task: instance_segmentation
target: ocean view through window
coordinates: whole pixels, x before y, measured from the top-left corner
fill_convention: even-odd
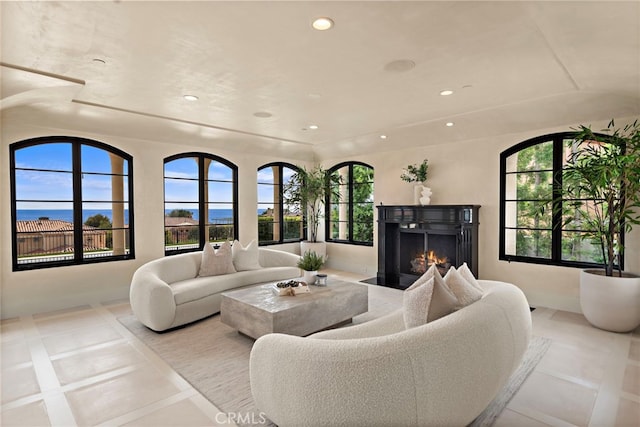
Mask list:
[[[164,162],[164,219],[165,255],[201,250],[205,243],[213,243],[236,239],[237,234],[238,215],[237,210],[237,166],[221,157],[205,153],[183,153],[166,158]]]
[[[73,210],[53,209],[18,209],[16,217],[17,221],[32,221],[45,218],[60,220],[70,222],[72,223],[74,218]],[[98,209],[96,210],[83,210],[82,217],[82,221],[84,222],[91,217],[99,214],[107,217],[112,221],[112,211],[109,209]],[[128,217],[128,210],[125,210],[125,216]]]
[[[10,146],[12,211],[12,254],[14,271],[30,269],[126,259],[134,258],[133,244],[132,179],[131,156],[115,148],[100,142],[81,138],[56,136],[31,139],[15,143]]]

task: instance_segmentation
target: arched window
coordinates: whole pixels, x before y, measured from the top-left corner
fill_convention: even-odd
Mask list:
[[[328,241],[367,245],[373,245],[374,203],[374,169],[369,165],[358,162],[347,162],[336,165],[327,171],[340,177],[340,184],[336,184],[341,198],[337,201],[330,196],[326,203],[326,235]]]
[[[134,258],[134,250],[132,157],[123,151],[97,141],[73,137],[52,136],[31,139],[15,143],[10,146],[13,264],[14,271]]]
[[[237,238],[238,213],[237,208],[237,166],[220,157],[204,153],[184,153],[169,157],[164,160],[164,201],[165,229],[165,255],[201,250],[206,242],[220,242]]]
[[[299,169],[295,165],[279,162],[264,165],[258,168],[257,175],[258,205],[258,240],[261,245],[301,241],[304,237],[304,227],[302,210],[299,205],[287,205],[283,198],[283,187]]]
[[[584,238],[588,226],[570,207],[570,201],[561,199],[562,169],[576,145],[570,132],[541,136],[520,143],[502,152],[500,156],[501,183],[500,222],[500,237],[499,258],[503,260],[568,266],[584,268],[593,266],[602,262],[602,256],[599,248]]]

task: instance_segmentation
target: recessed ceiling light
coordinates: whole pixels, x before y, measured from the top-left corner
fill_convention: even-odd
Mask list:
[[[309,125],[308,128],[312,130],[316,130],[320,127],[318,125],[312,124],[313,125]]]
[[[263,118],[267,118],[272,117],[272,114],[268,112],[262,111],[258,111],[260,112],[255,112],[253,115],[256,117]]]
[[[447,127],[451,127],[454,126],[454,123],[452,122],[448,122],[445,124]]]
[[[197,101],[199,98],[197,96],[188,94],[186,95],[184,95],[183,98],[188,101]]]
[[[446,90],[442,90],[440,93],[441,96],[445,96],[452,95],[454,92],[452,90],[448,90],[448,89]]]
[[[334,24],[333,20],[327,17],[320,17],[315,19],[312,23],[312,27],[317,30],[322,31],[328,30],[332,28]]]
[[[387,135],[380,135],[380,139],[387,139]]]

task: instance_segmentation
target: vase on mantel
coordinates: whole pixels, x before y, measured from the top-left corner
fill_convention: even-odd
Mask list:
[[[423,187],[421,193],[420,204],[424,206],[430,204],[432,192],[430,187],[424,186]]]
[[[430,188],[422,184],[415,184],[414,189],[414,205],[429,205],[432,192]]]

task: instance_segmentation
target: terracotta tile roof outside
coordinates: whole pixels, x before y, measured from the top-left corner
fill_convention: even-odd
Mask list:
[[[175,227],[176,226],[185,226],[198,225],[199,221],[192,218],[186,217],[175,217],[165,216],[165,226]]]
[[[56,232],[73,231],[73,223],[62,220],[19,220],[16,223],[16,229],[18,233]],[[83,224],[83,231],[100,231],[97,228]]]

